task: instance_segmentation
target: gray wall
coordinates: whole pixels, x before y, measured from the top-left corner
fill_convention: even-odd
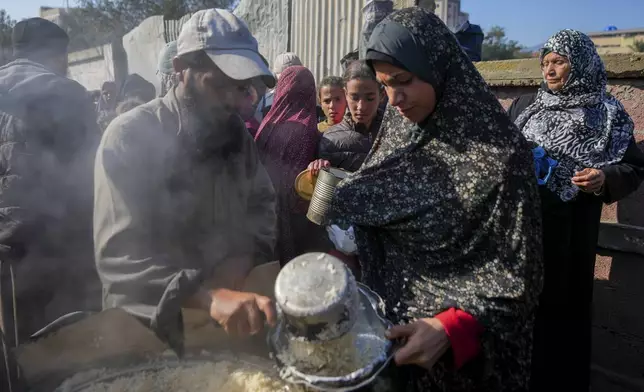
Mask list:
[[[260,52],[268,61],[272,65],[273,61],[277,55],[288,50],[289,36],[289,21],[288,0],[242,0],[233,13],[246,22],[250,30],[258,41]]]
[[[114,64],[111,45],[105,45],[70,53],[68,57],[69,62],[68,77],[78,82],[88,90],[99,90],[103,82],[115,80]]]
[[[127,65],[129,74],[138,74],[148,81],[155,85],[157,91],[160,91],[160,82],[156,74],[159,53],[165,44],[163,16],[153,16],[146,19],[138,26],[123,37],[123,46],[127,55]]]

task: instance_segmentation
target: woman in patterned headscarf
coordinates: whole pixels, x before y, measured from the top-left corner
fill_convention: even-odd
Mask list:
[[[389,338],[406,338],[406,343],[395,355],[396,364],[403,365],[401,378],[405,391],[525,391],[528,386],[533,316],[541,286],[541,232],[538,196],[529,144],[512,123],[449,29],[431,12],[417,7],[394,12],[375,28],[368,45],[366,56],[387,93],[390,105],[371,151],[360,169],[339,185],[334,199],[332,221],[354,225],[364,282],[383,295],[391,318],[400,324],[389,331]]]
[[[607,75],[603,64],[591,39],[582,33],[574,30],[563,30],[552,37],[546,44],[540,55],[544,82],[538,93],[517,99],[510,109],[510,114],[525,136],[557,163],[546,182],[540,187],[543,213],[545,279],[535,329],[535,346],[533,362],[533,391],[541,391],[551,387],[550,379],[561,379],[560,390],[587,391],[590,377],[591,319],[592,294],[595,257],[602,203],[617,201],[637,189],[644,174],[644,160],[633,138],[633,122],[620,103],[606,92]],[[562,325],[571,333],[561,334]]]
[[[315,247],[320,238],[326,239],[326,234],[317,226],[307,220],[306,215],[308,203],[299,197],[294,189],[295,180],[298,174],[307,168],[308,164],[315,158],[321,133],[317,130],[316,99],[316,89],[314,77],[307,68],[300,66],[291,66],[281,73],[276,89],[273,105],[260,126],[255,138],[261,158],[271,178],[277,194],[278,234],[276,254],[282,265],[299,255],[308,251],[329,249],[326,245],[320,248]]]

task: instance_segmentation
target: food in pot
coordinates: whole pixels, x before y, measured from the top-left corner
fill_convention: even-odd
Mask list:
[[[350,331],[337,339],[327,340],[309,341],[300,337],[291,336],[287,337],[287,346],[278,351],[278,357],[280,361],[293,367],[302,373],[315,376],[326,377],[338,377],[347,375],[374,363],[387,349],[387,342],[384,337],[385,329],[382,325],[371,325],[366,315],[367,309],[361,305],[357,314],[357,319]]]
[[[354,335],[349,333],[339,338],[329,341],[308,341],[302,338],[292,337],[288,340],[288,347],[277,355],[282,362],[293,366],[299,371],[305,374],[333,377],[345,375],[361,368],[360,359],[356,355]]]
[[[169,366],[133,373],[116,378],[110,377],[108,382],[104,377],[99,377],[99,381],[90,384],[84,388],[73,387],[74,379],[82,379],[82,375],[76,376],[61,386],[58,391],[67,392],[200,392],[305,392],[303,388],[293,385],[288,385],[272,372],[261,368],[271,369],[272,363],[265,361],[264,366],[256,366],[249,363],[225,360],[214,362],[206,362],[198,364],[187,364],[183,366]],[[255,364],[260,360],[254,360]]]

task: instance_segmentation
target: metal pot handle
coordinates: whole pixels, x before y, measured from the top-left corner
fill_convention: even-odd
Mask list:
[[[41,329],[30,336],[30,340],[37,340],[45,336],[55,332],[66,326],[73,324],[92,315],[97,312],[85,311],[77,311],[70,313],[66,314],[60,317]]]

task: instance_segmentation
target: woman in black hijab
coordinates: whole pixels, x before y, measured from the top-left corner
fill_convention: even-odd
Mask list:
[[[541,233],[538,193],[529,144],[512,123],[448,28],[431,12],[416,7],[394,12],[375,28],[368,45],[366,56],[386,90],[390,105],[372,149],[362,167],[338,186],[333,203],[332,221],[354,225],[364,283],[372,287],[385,298],[390,317],[400,324],[389,331],[389,338],[406,338],[406,344],[396,353],[395,362],[402,366],[403,391],[524,391],[528,388],[533,319],[542,280]]]

